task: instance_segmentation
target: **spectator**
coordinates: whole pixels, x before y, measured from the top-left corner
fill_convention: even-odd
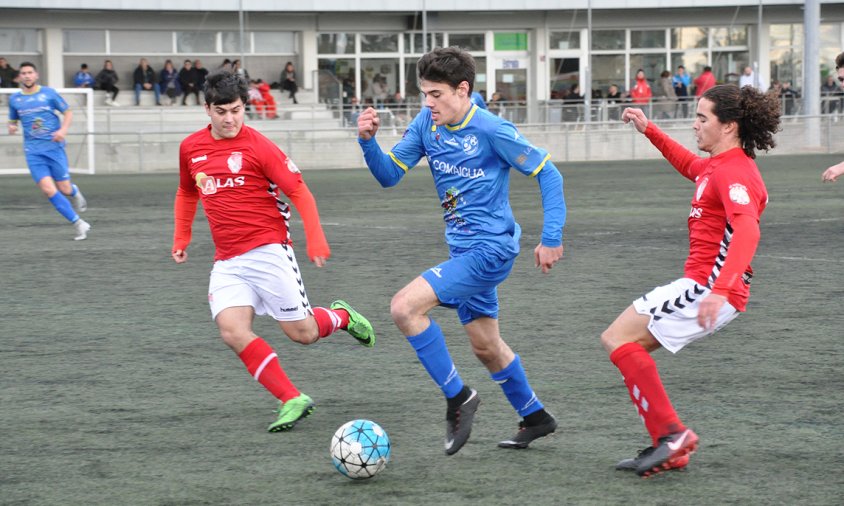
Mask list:
[[[679,103],[677,113],[684,118],[688,116],[688,106],[687,102],[689,98],[689,89],[691,82],[691,76],[687,74],[683,65],[679,65],[676,72],[673,77],[673,86]]]
[[[376,74],[373,79],[370,90],[371,90],[371,95],[377,108],[383,108],[385,102],[387,98],[388,94],[387,82],[386,77],[380,74]]]
[[[223,60],[223,61],[219,68],[220,69],[222,70],[233,71],[233,65],[231,60],[227,58]]]
[[[658,117],[671,119],[675,117],[676,109],[677,96],[673,86],[671,74],[667,69],[661,73],[659,82],[657,86],[655,95],[658,103],[655,109],[655,113]]]
[[[562,113],[564,122],[576,122],[581,120],[583,116],[583,111],[584,97],[581,93],[579,83],[573,83],[570,87],[568,92],[563,99],[564,104]]]
[[[791,81],[786,81],[781,84],[781,87],[779,92],[783,105],[784,115],[789,116],[796,113],[796,109],[797,101],[800,97],[800,93],[791,87]]]
[[[630,90],[630,97],[633,101],[634,104],[649,104],[653,95],[653,91],[651,91],[651,86],[645,78],[645,71],[641,69],[636,71],[636,82]]]
[[[742,74],[739,79],[739,87],[742,88],[746,86],[757,87],[756,79],[755,74],[750,66],[745,66]]]
[[[232,62],[231,66],[232,72],[244,78],[248,83],[249,79],[249,75],[245,68],[244,69],[242,65],[241,60],[237,59]]]
[[[392,112],[397,124],[403,126],[409,123],[410,117],[406,102],[400,92],[396,92],[385,102]],[[475,97],[476,92],[472,92],[472,102],[480,108],[486,109],[486,105],[479,93],[477,97]]]
[[[96,84],[96,88],[107,92],[105,100],[106,105],[113,106],[117,106],[121,105],[115,100],[120,90],[115,86],[119,79],[117,74],[113,68],[112,60],[105,60],[102,69],[97,75],[95,80]]]
[[[345,107],[344,116],[347,126],[356,125],[359,116],[363,110],[360,104],[357,96],[352,95],[349,102]]]
[[[502,94],[496,91],[493,94],[487,105],[488,105],[488,109],[492,114],[500,116],[504,113],[504,105],[505,100]]]
[[[263,105],[263,110],[258,112],[263,114],[263,117],[267,119],[278,119],[276,102],[271,93],[271,88],[269,84],[259,79],[257,82],[257,86]]]
[[[169,105],[174,105],[178,96],[182,94],[181,84],[179,78],[179,72],[175,70],[172,60],[166,59],[164,67],[158,76],[160,77],[159,82],[160,89],[169,99]]]
[[[88,67],[86,63],[82,63],[78,72],[74,76],[74,86],[77,88],[93,88],[95,85],[95,80],[91,73],[88,71]]]
[[[696,97],[701,97],[705,92],[716,84],[716,79],[710,66],[705,66],[702,74],[694,80]]]
[[[193,63],[193,68],[196,73],[198,86],[199,91],[205,92],[205,82],[208,74],[208,70],[203,67],[201,60],[197,59]]]
[[[833,114],[837,111],[841,111],[841,98],[844,93],[838,83],[836,82],[835,75],[829,74],[826,79],[825,83],[821,86],[822,106],[823,104],[822,110],[824,114]]]
[[[148,90],[154,91],[156,105],[161,105],[160,98],[160,88],[154,70],[150,67],[147,58],[141,58],[138,66],[133,73],[135,97],[135,105],[139,107],[140,101],[141,91]]]
[[[0,57],[0,87],[5,88],[14,88],[18,87],[17,81],[18,73],[14,68],[10,66],[5,58]]]
[[[606,100],[608,108],[608,119],[613,120],[620,120],[620,107],[625,102],[625,98],[620,91],[618,86],[615,84],[611,84],[608,89]]]
[[[298,90],[297,78],[295,68],[292,62],[288,61],[286,64],[284,69],[281,74],[281,90],[289,91],[289,97],[293,102],[295,104],[299,104],[295,96]]]
[[[190,59],[183,61],[183,68],[179,71],[178,78],[183,94],[182,105],[187,105],[186,101],[189,94],[193,94],[195,97],[197,105],[199,105],[199,91],[198,72],[193,68],[193,64]]]

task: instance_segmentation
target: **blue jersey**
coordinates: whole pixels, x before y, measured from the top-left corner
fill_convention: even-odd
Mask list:
[[[479,108],[484,109],[489,109],[482,95],[478,92],[473,92],[470,96],[470,101],[479,107]]]
[[[18,92],[10,97],[9,104],[9,119],[13,121],[20,120],[22,124],[25,152],[36,152],[64,148],[65,142],[52,142],[53,134],[61,128],[61,121],[54,111],[65,112],[70,108],[67,103],[54,89],[40,85],[35,92],[31,93]]]
[[[440,126],[434,125],[429,108],[423,109],[412,121],[400,142],[387,154],[394,164],[406,172],[425,156],[430,167],[443,211],[446,241],[452,248],[470,248],[482,241],[487,244],[496,244],[499,250],[512,254],[518,254],[520,229],[514,218],[509,201],[509,176],[511,167],[525,175],[536,176],[547,165],[558,179],[556,190],[560,195],[547,198],[543,189],[543,204],[546,208],[546,228],[543,232],[543,245],[560,246],[565,213],[559,173],[549,161],[550,157],[546,151],[531,144],[519,134],[514,125],[474,105],[460,124]],[[377,177],[373,164],[378,165],[370,150],[374,142],[361,141],[370,168]]]

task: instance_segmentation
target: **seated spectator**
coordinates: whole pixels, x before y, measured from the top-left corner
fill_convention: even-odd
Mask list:
[[[74,86],[77,88],[93,88],[95,85],[95,80],[91,73],[88,71],[88,67],[86,63],[82,63],[78,72],[74,76]]]
[[[271,93],[271,88],[269,84],[258,79],[258,89],[264,106],[263,114],[266,119],[278,119],[276,102]]]
[[[194,69],[191,60],[185,60],[183,63],[183,68],[180,70],[178,75],[179,83],[183,92],[182,105],[187,105],[186,102],[189,94],[194,94],[198,106],[200,104],[199,97],[199,75],[196,69]]]
[[[165,63],[164,67],[160,73],[160,78],[159,83],[160,89],[169,99],[169,105],[174,105],[176,101],[176,98],[182,94],[181,83],[180,85],[179,75],[170,59],[167,59]]]
[[[205,83],[207,76],[209,72],[203,65],[200,59],[196,59],[193,64],[193,68],[197,74],[198,90],[204,93],[205,89]]]
[[[107,92],[105,101],[106,105],[115,106],[121,105],[115,100],[120,90],[115,86],[119,79],[117,74],[113,68],[112,60],[105,60],[102,70],[97,75],[95,80],[96,88]]]
[[[836,81],[834,74],[829,74],[821,88],[822,106],[823,104],[822,110],[824,114],[833,114],[837,111],[841,110],[841,98],[844,92]]]
[[[357,126],[357,120],[363,110],[359,102],[358,97],[353,95],[350,99],[349,103],[344,106],[344,116],[347,126]]]
[[[505,100],[501,93],[496,91],[493,94],[488,103],[488,109],[490,113],[500,116],[504,111],[503,103]]]
[[[135,97],[135,105],[139,107],[140,101],[141,91],[154,91],[156,105],[161,105],[160,98],[160,88],[154,70],[150,67],[147,58],[141,58],[133,74]]]
[[[608,111],[607,118],[610,120],[619,120],[625,98],[616,84],[611,84],[608,89],[606,100]]]

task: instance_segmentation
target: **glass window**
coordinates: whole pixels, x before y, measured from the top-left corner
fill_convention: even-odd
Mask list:
[[[671,28],[671,49],[677,49],[708,48],[707,33],[707,29],[698,27],[686,27],[682,28]]]
[[[798,83],[802,70],[802,56],[800,52],[789,49],[775,49],[770,52],[771,77],[772,81]]]
[[[712,28],[710,32],[712,37],[713,47],[742,46],[747,45],[747,29],[743,26],[736,27],[722,27]]]
[[[355,78],[355,63],[354,59],[334,59],[320,58],[318,61],[318,85],[319,99],[321,102],[336,103],[341,100],[344,103],[349,103],[352,97],[356,95]]]
[[[665,30],[631,30],[631,48],[635,48],[639,49],[644,48],[666,48],[665,35]]]
[[[475,82],[473,86],[473,90],[478,92],[484,97],[485,101],[487,97],[487,91],[488,85],[487,81],[486,68],[487,62],[485,57],[474,57],[476,68]]]
[[[294,54],[296,51],[296,38],[294,32],[254,32],[254,53],[285,53]]]
[[[834,61],[836,56],[841,52],[840,48],[841,32],[841,25],[837,24],[822,24],[820,27],[820,64],[822,77],[825,77],[828,72],[833,71],[835,66]]]
[[[0,53],[10,53],[14,52],[33,53],[39,52],[39,36],[37,29],[9,29],[5,28],[0,31]]]
[[[331,33],[321,33],[317,35],[318,54],[355,54],[355,37],[353,33],[337,32]]]
[[[105,30],[63,30],[63,50],[67,53],[105,53],[106,49],[105,40]]]
[[[382,102],[399,90],[399,62],[397,58],[395,59],[362,59],[360,75],[361,81],[361,89],[362,103],[365,105],[377,104]]]
[[[571,89],[572,85],[579,83],[580,77],[579,58],[552,58],[550,72],[550,85],[549,87],[551,99],[558,99],[563,98],[567,90]]]
[[[494,50],[499,51],[528,51],[528,42],[527,33],[523,32],[498,32],[494,34]]]
[[[240,43],[240,31],[225,31],[221,32],[222,52],[226,54],[238,54],[241,52]],[[244,53],[250,53],[250,34],[246,31],[243,35]]]
[[[803,29],[802,25],[796,25],[787,24],[783,25],[770,25],[769,36],[770,34],[770,43],[771,47],[779,47],[802,46],[803,40]]]
[[[644,69],[645,77],[653,87],[653,83],[657,82],[662,71],[668,70],[666,58],[665,54],[662,53],[658,54],[630,54],[630,83],[635,83],[635,75],[639,69]]]
[[[216,42],[217,36],[216,32],[208,31],[177,31],[176,36],[177,52],[190,54],[201,53],[216,53]]]
[[[462,34],[458,33],[449,33],[449,46],[458,46],[468,51],[485,51],[485,34],[483,33]]]
[[[625,59],[624,55],[592,55],[592,85],[593,89],[601,89],[605,96],[610,85],[614,84],[618,86],[620,90],[624,90],[626,86],[625,71]]]
[[[361,52],[365,53],[382,52],[398,52],[398,34],[360,34],[361,44]]]
[[[404,50],[405,54],[422,54],[425,50],[429,51],[437,47],[443,47],[444,33],[429,33],[429,38],[427,46],[423,49],[423,34],[419,31],[414,33],[407,33],[403,34],[404,40]]]
[[[707,53],[703,51],[687,51],[685,52],[676,52],[672,53],[671,58],[673,69],[676,72],[677,67],[681,65],[685,67],[686,73],[690,75],[692,79],[702,73],[704,67],[708,64]]]
[[[748,64],[750,56],[747,51],[713,51],[711,65],[716,78],[717,83],[721,84],[726,83],[733,83],[738,84],[739,78],[743,71],[744,67]]]
[[[551,31],[549,37],[549,49],[580,49],[580,31]]]
[[[419,97],[421,92],[418,85],[418,78],[416,68],[416,61],[412,61],[405,60],[405,97],[409,102],[413,102],[415,98]]]
[[[610,50],[619,49],[623,50],[625,47],[625,30],[595,30],[592,34],[592,49],[597,50]]]
[[[172,31],[143,31],[139,30],[135,31],[113,30],[109,34],[110,40],[110,51],[113,53],[140,53],[144,54],[161,53],[173,53]]]

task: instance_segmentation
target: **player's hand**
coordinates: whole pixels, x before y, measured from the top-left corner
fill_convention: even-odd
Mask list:
[[[721,309],[727,301],[727,298],[721,295],[711,293],[703,299],[699,305],[698,320],[698,324],[704,329],[708,331],[713,329],[716,325],[718,316]]]
[[[380,118],[375,108],[369,107],[360,114],[358,118],[358,133],[359,137],[365,140],[369,140],[375,136],[380,126]]]
[[[311,259],[313,263],[314,263],[316,267],[320,268],[324,267],[327,262],[327,257],[317,256]]]
[[[171,255],[174,261],[178,264],[185,263],[188,258],[188,254],[186,250],[178,249],[173,251]]]
[[[633,126],[641,133],[644,133],[648,124],[648,120],[643,111],[637,108],[624,108],[621,120],[626,124],[630,124],[632,122]]]
[[[556,262],[560,260],[563,256],[564,249],[562,245],[557,247],[551,247],[545,246],[540,243],[534,250],[535,264],[535,268],[541,268],[543,273],[548,273]]]
[[[61,142],[65,140],[66,136],[66,131],[62,129],[58,129],[54,134],[52,138],[53,143],[54,142]]]
[[[838,177],[844,173],[844,161],[838,164],[830,167],[822,173],[822,181],[827,182],[835,182]]]
[[[18,127],[16,123],[8,123],[8,131],[9,135],[14,135],[18,132]]]

